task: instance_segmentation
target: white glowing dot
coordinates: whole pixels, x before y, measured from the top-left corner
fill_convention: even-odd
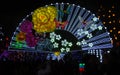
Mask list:
[[[61,41],[62,42],[62,46],[65,46],[66,47],[68,43],[66,39]]]
[[[87,44],[91,47],[93,47],[93,43],[91,43]]]
[[[54,41],[55,43],[55,39],[54,39],[49,40],[53,43]]]
[[[61,36],[60,35],[56,35],[56,39],[59,40],[61,39]]]
[[[87,36],[88,38],[92,38],[93,37],[92,34],[88,34]]]
[[[66,48],[66,52],[70,52],[70,48]]]
[[[76,45],[80,46],[82,44],[79,42],[77,42]]]
[[[81,6],[76,6],[79,7]]]
[[[107,51],[107,53],[110,53],[110,51]]]
[[[94,30],[97,29],[97,25],[95,24],[91,24],[91,25],[90,29]]]
[[[51,32],[53,33],[50,33],[50,38],[54,39],[56,35],[55,32]]]
[[[85,10],[85,8],[82,9]]]
[[[70,46],[70,48],[73,44],[71,42],[67,44]]]
[[[98,29],[101,30],[102,30],[103,27],[102,26],[98,26]]]
[[[83,45],[87,44],[87,43],[84,38],[81,42]]]
[[[62,53],[63,52],[66,50],[63,48],[60,49]]]
[[[84,31],[85,34],[88,34],[88,31]]]

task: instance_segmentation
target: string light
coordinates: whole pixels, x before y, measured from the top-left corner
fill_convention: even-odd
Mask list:
[[[116,27],[113,27],[114,30],[116,30]]]
[[[110,16],[109,14],[108,18],[112,17]]]
[[[104,17],[105,17],[104,13],[103,16]]]
[[[106,24],[106,22],[103,22],[103,24]]]
[[[117,37],[114,38],[117,40]]]
[[[115,15],[116,14],[112,14],[113,18]]]
[[[111,33],[113,30],[110,30]]]
[[[118,31],[118,34],[120,34],[120,31]]]
[[[110,24],[113,22],[109,21],[109,25]]]
[[[113,44],[113,40],[111,40],[112,45]]]
[[[115,8],[113,4],[112,8],[114,9]]]
[[[100,18],[100,16],[97,17]]]
[[[120,24],[120,19],[119,22]]]
[[[107,11],[110,13],[111,13],[111,10]]]
[[[113,20],[113,23],[115,23],[115,20]]]
[[[102,10],[98,9],[99,12]]]

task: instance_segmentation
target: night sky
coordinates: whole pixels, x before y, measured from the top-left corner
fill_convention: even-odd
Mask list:
[[[79,6],[84,7],[89,10],[93,13],[99,16],[101,16],[101,12],[98,12],[98,8],[99,9],[101,5],[108,9],[110,9],[111,6],[114,5],[116,6],[116,9],[113,11],[117,14],[118,14],[120,13],[120,5],[119,7],[120,1],[118,0],[14,0],[16,1],[12,0],[2,0],[4,1],[0,1],[0,26],[2,26],[4,30],[3,30],[6,36],[7,35],[8,37],[12,37],[13,33],[18,25],[22,20],[22,19],[26,17],[26,15],[30,14],[30,12],[31,12],[37,8],[41,6],[42,6],[52,3],[61,2],[59,3],[63,2],[72,4],[81,5]],[[120,19],[120,17],[119,17],[120,15],[118,15],[116,17],[116,19]],[[119,30],[120,28],[119,29],[120,25],[120,23],[118,27],[116,24],[116,26]],[[101,18],[99,19],[103,20],[105,19]],[[107,21],[107,20],[108,19],[104,20]]]

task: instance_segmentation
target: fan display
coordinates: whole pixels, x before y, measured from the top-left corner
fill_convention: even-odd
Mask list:
[[[15,31],[10,43],[9,50],[12,51],[36,51],[50,53],[58,52],[63,53],[71,52],[82,51],[96,50],[100,49],[100,50],[112,48],[113,47],[109,33],[102,23],[100,19],[95,16],[96,15],[92,13],[88,10],[78,5],[66,3],[55,3],[57,4],[52,4],[41,7],[38,8],[25,17],[22,22],[21,21]]]

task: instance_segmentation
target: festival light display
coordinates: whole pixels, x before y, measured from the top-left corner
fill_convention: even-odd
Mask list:
[[[28,51],[37,51],[41,52],[52,53],[56,56],[56,55],[57,54],[53,52],[59,52],[62,54],[69,52],[80,51],[100,50],[111,48],[113,47],[109,33],[106,28],[101,21],[100,19],[95,16],[96,15],[92,13],[88,10],[78,5],[66,3],[58,3],[54,4],[48,5],[41,7],[40,7],[32,12],[24,18],[22,22],[20,22],[18,27],[16,29],[10,43],[9,50],[12,51],[14,50],[19,51],[23,51],[21,50]],[[58,57],[61,54],[57,55],[57,56]]]

